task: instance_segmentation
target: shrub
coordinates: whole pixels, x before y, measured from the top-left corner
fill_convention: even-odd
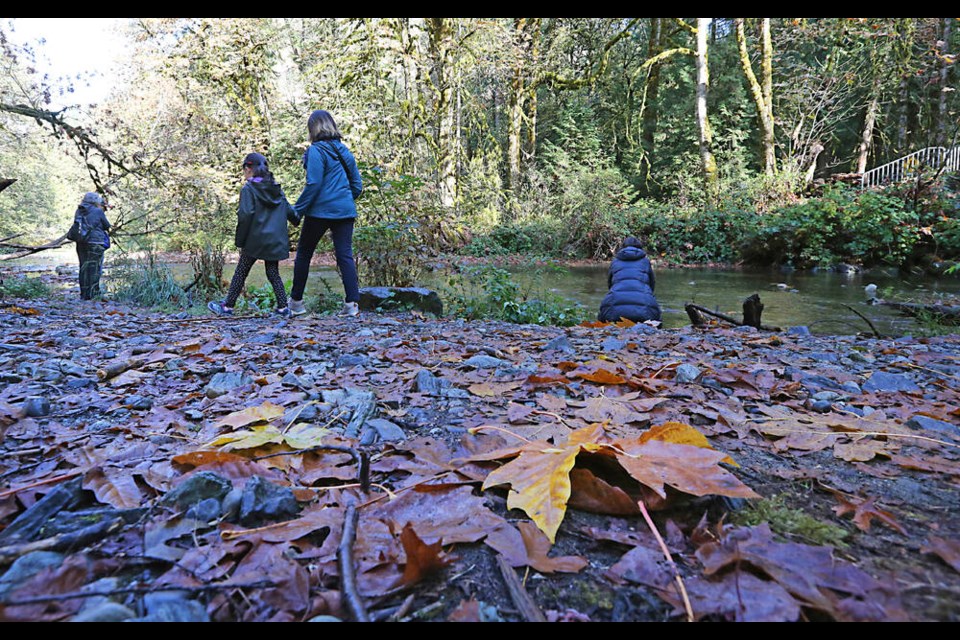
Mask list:
[[[507,270],[490,265],[467,266],[448,279],[447,286],[442,288],[447,314],[468,319],[493,319],[516,323],[564,326],[577,324],[587,319],[587,312],[581,305],[551,292],[530,289],[524,290],[513,279]],[[530,283],[542,282],[541,276],[545,268],[560,268],[552,265],[534,267]]]
[[[27,299],[44,297],[50,294],[50,288],[37,277],[11,276],[5,276],[0,279],[0,297],[5,297],[22,298]]]
[[[113,264],[110,288],[117,299],[142,306],[168,308],[186,306],[190,304],[190,297],[175,279],[171,270],[167,265],[157,262],[152,254],[148,253],[144,259],[121,259]]]

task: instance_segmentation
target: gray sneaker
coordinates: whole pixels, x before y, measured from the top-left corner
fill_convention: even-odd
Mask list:
[[[349,316],[351,317],[359,315],[359,307],[357,302],[346,302],[343,307],[340,313],[341,316]]]
[[[308,312],[307,311],[302,300],[299,301],[291,299],[289,301],[289,307],[290,313],[294,316],[302,315]]]

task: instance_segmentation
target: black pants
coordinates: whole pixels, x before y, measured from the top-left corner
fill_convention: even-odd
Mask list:
[[[358,302],[360,298],[357,270],[352,250],[352,238],[355,219],[329,219],[306,217],[303,222],[303,226],[297,246],[294,268],[294,275],[291,293],[291,299],[302,300],[310,267],[310,263],[318,243],[326,231],[330,230],[337,265],[344,288],[346,302]]]
[[[76,247],[79,260],[79,282],[81,299],[88,300],[101,296],[100,281],[102,273],[103,256],[105,250],[102,244],[77,242]]]
[[[241,251],[239,260],[231,282],[227,296],[223,304],[228,307],[233,307],[240,294],[242,293],[246,278],[257,259],[246,254]],[[266,276],[272,287],[277,301],[277,309],[284,309],[287,305],[287,299],[282,279],[280,275],[278,261],[264,261]]]

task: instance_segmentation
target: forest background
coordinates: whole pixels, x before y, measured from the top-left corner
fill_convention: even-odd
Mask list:
[[[63,235],[82,192],[96,190],[109,196],[116,243],[124,252],[180,251],[190,253],[198,279],[217,287],[223,259],[232,249],[240,160],[249,151],[263,152],[291,200],[301,191],[306,116],[317,107],[331,111],[360,163],[367,190],[360,200],[355,246],[364,284],[415,283],[429,258],[446,253],[488,256],[515,254],[567,259],[608,259],[626,234],[642,237],[651,256],[663,263],[757,263],[807,267],[847,264],[945,267],[960,256],[960,208],[954,176],[918,168],[912,181],[882,189],[860,190],[856,177],[865,170],[926,147],[958,145],[957,18],[139,18],[122,23],[133,46],[120,68],[114,93],[100,104],[53,107],[52,97],[70,93],[70,84],[36,71],[36,50],[7,38],[12,23],[0,24],[0,177],[18,180],[0,196],[0,243],[15,253]]]

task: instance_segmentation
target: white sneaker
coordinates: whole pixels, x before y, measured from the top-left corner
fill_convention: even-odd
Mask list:
[[[307,313],[307,311],[302,300],[298,301],[291,299],[289,301],[289,308],[291,315],[296,316],[301,315]]]
[[[340,315],[345,316],[357,316],[359,313],[359,307],[357,302],[346,302],[341,310]]]

